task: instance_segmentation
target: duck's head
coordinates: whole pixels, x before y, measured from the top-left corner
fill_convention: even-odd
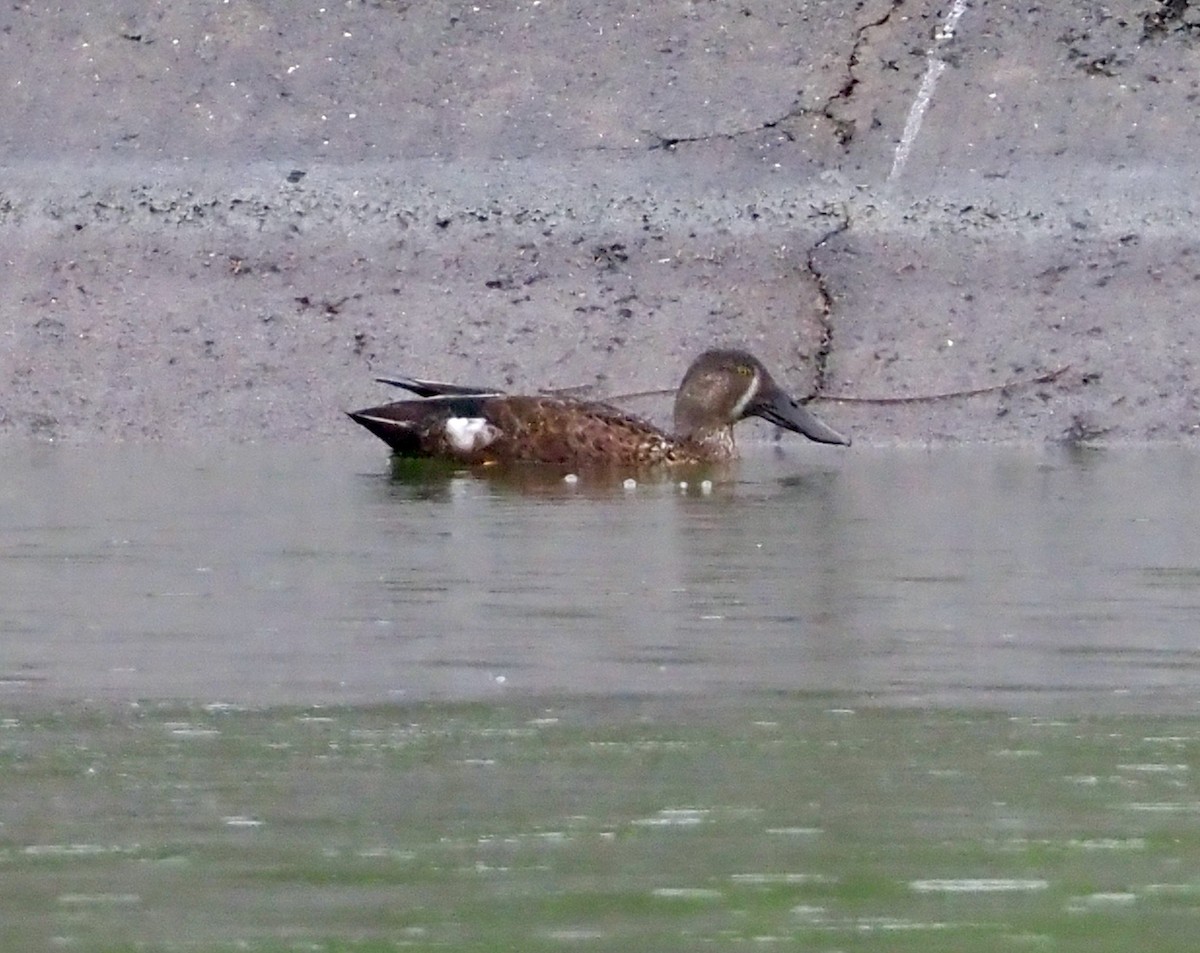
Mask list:
[[[750,416],[757,416],[817,442],[849,446],[851,441],[825,424],[779,386],[759,360],[745,351],[717,349],[704,352],[689,367],[675,397],[674,425],[677,436],[701,441]]]

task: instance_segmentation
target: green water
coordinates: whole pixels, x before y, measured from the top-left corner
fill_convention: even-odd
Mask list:
[[[1094,453],[999,449],[762,453],[705,492],[673,484],[514,484],[462,474],[436,480],[395,479],[381,454],[270,447],[188,453],[166,448],[8,447],[0,496],[0,952],[16,951],[682,951],[686,950],[1128,952],[1200,949],[1200,660],[1195,631],[1200,598],[1200,455],[1190,448]]]
[[[0,727],[0,946],[6,950],[678,950],[752,948],[837,951],[1194,950],[1200,925],[1199,719],[1179,717],[1122,716],[1050,718],[978,712],[871,709],[835,696],[773,694],[707,699],[566,699],[514,704],[431,704],[366,708],[67,707],[7,718]]]

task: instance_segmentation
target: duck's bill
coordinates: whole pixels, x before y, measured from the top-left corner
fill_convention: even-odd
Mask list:
[[[747,410],[747,414],[755,415],[788,430],[801,434],[816,442],[847,446],[851,444],[850,438],[837,432],[822,421],[814,414],[781,389],[776,388],[767,391]]]

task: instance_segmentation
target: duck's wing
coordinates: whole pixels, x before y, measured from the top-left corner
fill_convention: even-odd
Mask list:
[[[376,377],[378,382],[406,390],[424,398],[446,396],[487,395],[497,395],[503,393],[499,388],[471,386],[419,379],[403,376],[393,376],[391,377]]]
[[[488,450],[504,460],[586,468],[639,465],[662,462],[670,452],[673,442],[669,436],[649,422],[604,403],[545,396],[494,398],[485,403],[489,423],[496,428],[497,438]]]
[[[398,455],[441,458],[469,465],[485,463],[536,463],[569,467],[652,463],[663,461],[671,448],[670,438],[653,425],[606,405],[544,396],[511,396],[480,394],[445,394],[387,404],[351,413],[350,417],[386,442]]]

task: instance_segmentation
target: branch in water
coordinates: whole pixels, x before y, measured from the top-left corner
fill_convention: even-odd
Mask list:
[[[1068,371],[1072,365],[1065,365],[1054,370],[1034,377],[1008,381],[1004,383],[984,387],[926,395],[890,397],[861,397],[845,395],[816,395],[811,399],[834,402],[878,404],[882,405],[926,402],[979,396],[1040,384],[1052,383]]]
[[[848,395],[816,394],[803,399],[802,403],[814,401],[873,404],[883,405],[917,403],[973,397],[1041,384],[1053,383],[1070,369],[1072,365],[1065,365],[1056,369],[1034,377],[1009,381],[999,384],[983,387],[925,395],[882,397],[863,397]],[[595,399],[613,402],[660,396],[670,396],[676,393],[676,388],[662,388],[612,395]],[[594,389],[595,385],[577,385],[577,386],[551,389],[547,388],[540,389],[539,393],[554,396],[578,396]]]

